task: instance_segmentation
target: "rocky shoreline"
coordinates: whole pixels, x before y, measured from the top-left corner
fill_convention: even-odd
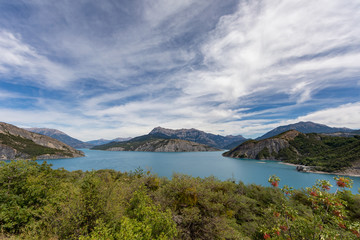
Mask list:
[[[352,167],[342,171],[332,172],[328,172],[320,171],[313,169],[316,167],[312,166],[308,166],[295,164],[282,162],[280,163],[282,164],[294,166],[295,166],[297,171],[302,172],[313,173],[324,174],[339,175],[356,177],[360,177],[360,168],[357,166]]]

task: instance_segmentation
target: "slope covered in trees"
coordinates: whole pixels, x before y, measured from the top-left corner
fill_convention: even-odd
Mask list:
[[[299,132],[295,130],[290,130],[274,137],[258,141],[254,140],[250,140],[243,143],[237,147],[223,154],[224,156],[238,158],[263,159],[279,160],[290,163],[311,166],[318,171],[333,172],[346,170],[351,168],[358,174],[360,166],[358,166],[360,158],[360,136],[356,135],[349,137],[344,137],[330,136],[322,134],[311,133],[305,134]]]
[[[112,170],[102,170],[87,172],[78,171],[70,172],[62,169],[54,170],[46,162],[40,165],[34,161],[13,161],[9,163],[0,162],[0,223],[1,229],[0,238],[5,239],[164,239],[335,239],[359,239],[360,196],[344,190],[352,184],[347,178],[338,178],[337,183],[339,190],[335,193],[328,193],[330,186],[325,180],[306,190],[292,190],[287,187],[278,189],[279,179],[273,175],[269,180],[273,187],[264,187],[256,185],[246,185],[232,181],[220,181],[212,177],[206,178],[194,178],[189,176],[176,174],[171,179],[161,178],[139,169],[134,172],[123,173]]]

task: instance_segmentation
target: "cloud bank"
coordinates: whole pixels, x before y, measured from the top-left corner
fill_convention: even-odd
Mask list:
[[[360,128],[359,102],[360,84],[360,3],[354,0],[308,1],[301,0],[245,1],[146,1],[117,2],[109,1],[59,1],[53,4],[41,0],[10,3],[0,3],[0,50],[0,102],[1,121],[29,127],[48,127],[57,128],[83,140],[132,136],[146,133],[156,126],[175,128],[196,128],[217,134],[242,134],[248,137],[255,137],[279,125],[308,120],[339,127]]]

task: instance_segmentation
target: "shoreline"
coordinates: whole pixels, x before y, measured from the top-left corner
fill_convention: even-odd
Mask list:
[[[350,170],[351,172],[351,169],[348,169],[344,171],[338,172],[329,172],[319,171],[308,169],[305,171],[300,171],[296,169],[296,171],[300,172],[309,173],[325,174],[332,175],[338,175],[354,177],[360,177],[360,172],[359,174],[353,173],[346,173],[347,170]],[[300,167],[312,167],[310,166],[300,165],[298,164],[288,163],[280,161],[279,163],[282,164],[291,166]]]

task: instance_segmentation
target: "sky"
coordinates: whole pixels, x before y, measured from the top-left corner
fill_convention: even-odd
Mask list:
[[[193,128],[220,135],[242,135],[246,137],[257,137],[278,126],[304,121],[312,121],[334,127],[360,128],[360,0],[270,0],[100,0],[60,0],[56,1],[40,0],[0,0],[0,120],[21,127],[38,127],[55,128],[83,141],[102,138],[131,137],[145,134],[158,126],[175,129]]]

